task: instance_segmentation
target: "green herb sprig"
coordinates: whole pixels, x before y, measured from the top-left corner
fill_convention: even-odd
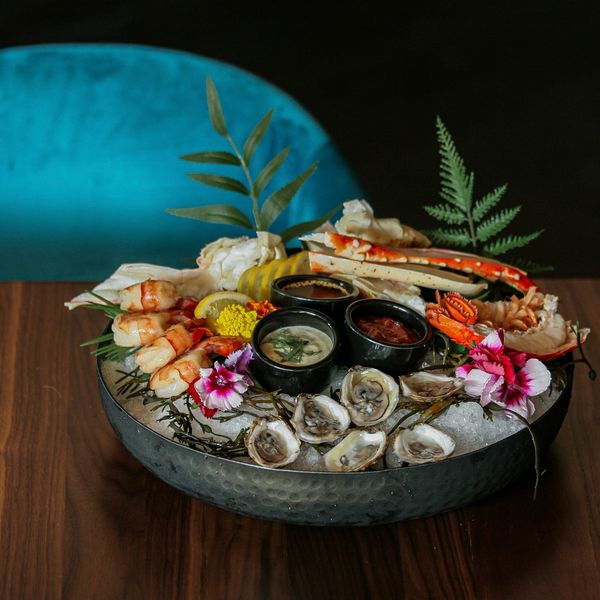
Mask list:
[[[207,102],[212,128],[229,143],[232,152],[223,150],[199,152],[183,155],[181,159],[195,163],[203,163],[227,165],[240,168],[243,176],[243,180],[221,175],[205,173],[189,173],[189,177],[202,184],[251,198],[253,222],[237,207],[227,204],[213,204],[189,208],[177,208],[167,209],[168,213],[176,216],[196,219],[206,222],[233,225],[257,231],[267,231],[279,216],[284,211],[301,188],[312,175],[318,166],[318,162],[313,163],[302,173],[282,187],[268,196],[261,205],[260,199],[267,186],[285,161],[290,151],[289,146],[277,153],[260,171],[254,179],[250,167],[253,156],[270,125],[274,110],[270,109],[260,120],[254,128],[240,150],[227,129],[219,95],[213,80],[208,75],[206,82]],[[331,217],[339,210],[340,206],[320,218],[295,225],[285,230],[281,235],[283,243],[311,231]]]
[[[306,350],[305,348],[310,342],[295,335],[284,333],[280,333],[269,340],[274,349],[283,361],[300,363],[304,355],[309,356],[319,353],[315,351]]]
[[[94,345],[98,346],[92,352],[95,356],[99,356],[114,361],[123,361],[128,356],[138,351],[142,346],[130,347],[122,347],[114,343],[114,335],[112,331],[84,342],[79,347],[85,347]],[[128,312],[120,308],[118,304],[114,303],[94,292],[86,290],[86,292],[97,298],[100,302],[82,304],[81,308],[100,311],[108,318],[112,320],[119,315]]]
[[[437,136],[440,146],[441,204],[423,206],[429,215],[451,227],[435,229],[427,232],[434,242],[456,247],[469,247],[476,253],[481,253],[486,256],[499,256],[516,249],[523,247],[539,237],[543,233],[543,229],[524,235],[506,235],[498,237],[512,222],[521,210],[521,206],[506,208],[494,213],[490,211],[500,202],[506,191],[508,185],[501,185],[474,202],[474,172],[468,172],[449,132],[438,116],[436,122]],[[522,265],[532,272],[551,271],[552,267],[530,262]]]

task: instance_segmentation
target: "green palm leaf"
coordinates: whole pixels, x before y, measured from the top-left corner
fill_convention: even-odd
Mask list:
[[[319,162],[315,162],[309,168],[283,187],[272,194],[266,199],[261,209],[260,218],[262,225],[267,230],[287,206],[299,190],[315,171]]]
[[[342,208],[342,204],[340,204],[326,214],[318,218],[291,226],[284,231],[281,235],[283,243],[286,243],[293,239],[311,232],[325,222],[330,219]]]
[[[276,173],[285,161],[291,148],[288,146],[279,152],[274,158],[269,161],[256,178],[254,188],[255,188],[255,192],[259,197]]]
[[[218,91],[211,77],[207,75],[206,82],[207,101],[211,123],[216,132],[224,137],[228,137],[228,134],[224,118]]]
[[[221,224],[235,225],[250,229],[255,228],[245,214],[235,207],[224,204],[212,204],[198,207],[167,209],[166,212],[175,216],[190,218],[206,222]]]
[[[199,152],[187,154],[180,157],[181,160],[198,163],[229,164],[239,166],[241,163],[238,157],[229,152],[223,151],[209,151],[205,152]]]
[[[249,166],[253,155],[258,145],[268,130],[272,117],[274,109],[270,109],[262,118],[256,126],[246,141],[242,153],[245,161]]]
[[[249,190],[238,180],[228,177],[218,175],[199,173],[191,173],[187,176],[198,182],[209,186],[235,192],[239,194],[246,195],[250,194]]]

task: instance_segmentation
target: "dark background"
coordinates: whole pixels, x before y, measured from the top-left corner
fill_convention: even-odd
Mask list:
[[[129,42],[181,49],[227,61],[264,77],[294,96],[324,125],[358,174],[379,214],[399,216],[403,222],[428,229],[436,224],[420,207],[436,200],[439,185],[435,117],[438,113],[445,121],[468,167],[476,172],[476,197],[502,183],[510,183],[504,206],[523,205],[511,233],[526,233],[543,227],[546,233],[523,252],[527,257],[556,267],[555,275],[600,275],[597,244],[600,227],[597,205],[600,186],[599,20],[597,10],[568,2],[539,2],[537,7],[521,3],[434,3],[408,9],[396,2],[399,17],[387,12],[392,3],[367,3],[362,11],[353,11],[344,3],[322,3],[318,9],[305,3],[271,5],[257,2],[240,5],[174,0],[168,3],[149,0],[86,2],[25,0],[0,4],[0,46],[9,46],[50,42]]]

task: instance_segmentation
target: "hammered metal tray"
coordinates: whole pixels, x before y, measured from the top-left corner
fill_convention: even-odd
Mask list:
[[[533,469],[534,453],[529,432],[524,429],[487,447],[438,462],[393,469],[352,473],[311,472],[268,468],[211,455],[176,442],[151,429],[130,415],[119,403],[109,389],[101,371],[99,358],[97,365],[98,383],[104,409],[113,428],[129,452],[156,476],[175,488],[193,497],[232,512],[253,517],[296,524],[322,526],[359,526],[388,523],[428,516],[460,507],[492,494]],[[567,380],[565,387],[553,405],[533,423],[542,453],[548,447],[558,433],[568,409],[573,383],[573,366],[566,368]]]

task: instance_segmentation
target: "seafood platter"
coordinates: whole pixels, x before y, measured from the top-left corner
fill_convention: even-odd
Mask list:
[[[122,442],[144,466],[178,490],[228,510],[257,517],[309,525],[365,525],[421,517],[456,508],[495,492],[518,477],[539,467],[539,455],[557,434],[567,410],[572,386],[572,352],[580,351],[588,333],[560,314],[557,297],[543,292],[525,271],[491,258],[433,246],[428,236],[392,218],[377,218],[366,200],[345,201],[341,217],[299,237],[303,246],[290,253],[276,234],[260,230],[253,236],[218,239],[202,248],[195,268],[182,270],[145,264],[124,264],[107,280],[66,304],[101,310],[112,319],[104,334],[95,340],[99,386],[106,414]]]

